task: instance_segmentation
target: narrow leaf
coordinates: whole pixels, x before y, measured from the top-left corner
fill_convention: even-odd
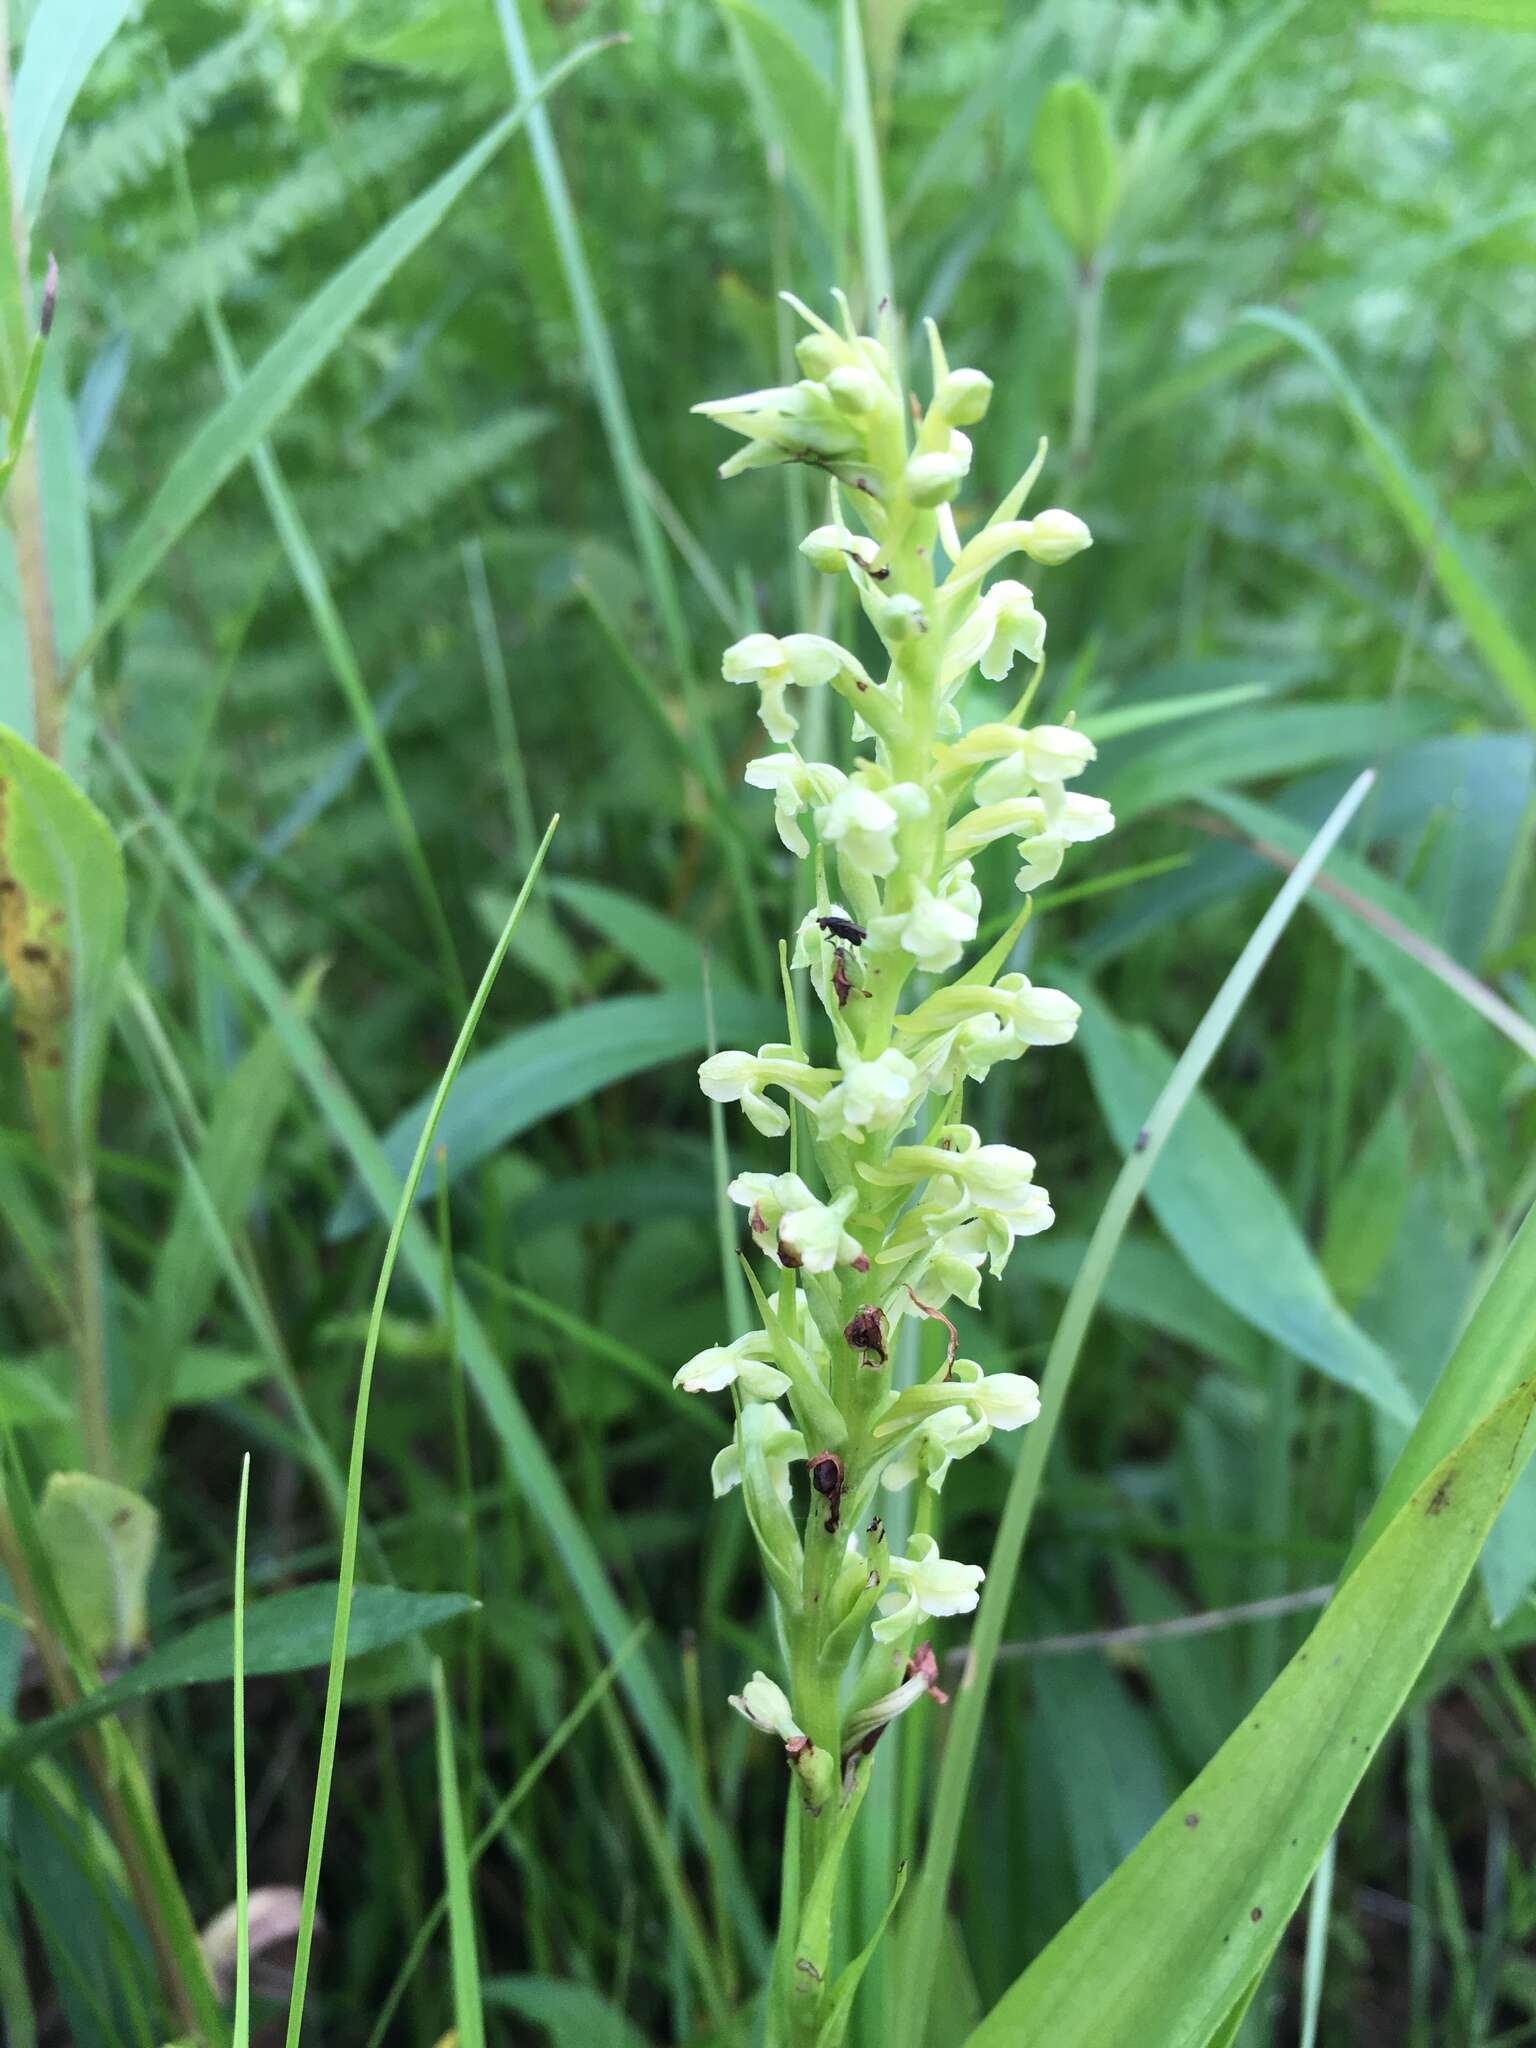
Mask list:
[[[0,1742],[0,1778],[8,1778],[31,1759],[81,1728],[131,1704],[193,1684],[229,1682],[235,1669],[233,1614],[200,1622],[68,1708],[26,1726]],[[337,1588],[330,1582],[287,1591],[247,1605],[244,1612],[244,1672],[249,1678],[323,1667],[330,1656]],[[391,1646],[471,1610],[475,1601],[461,1593],[416,1593],[389,1586],[358,1585],[353,1592],[348,1654],[355,1659]]]
[[[54,157],[75,100],[91,68],[127,16],[130,0],[41,0],[29,25],[22,61],[16,77],[11,125],[12,176],[24,219],[34,220],[41,204]]]

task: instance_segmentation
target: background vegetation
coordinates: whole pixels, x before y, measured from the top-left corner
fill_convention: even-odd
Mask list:
[[[445,1762],[419,1638],[385,1627],[347,1681],[311,2003],[316,2038],[435,2040],[454,2020],[454,1955],[436,1934],[396,2007],[385,2002],[445,1878],[440,1813],[456,1767],[468,1833],[496,1822],[470,1901],[491,2038],[694,2039],[711,2016],[699,1982],[753,1974],[776,1874],[781,1772],[722,1701],[773,1650],[738,1512],[707,1498],[716,1423],[667,1388],[674,1365],[726,1330],[730,1267],[695,1060],[706,1047],[705,966],[721,1042],[775,1035],[773,947],[793,916],[788,868],[739,769],[761,742],[748,697],[717,682],[718,647],[752,626],[827,628],[793,545],[821,504],[796,473],[722,486],[695,399],[778,379],[788,339],[774,290],[879,292],[880,242],[850,149],[837,12],[796,0],[513,7],[508,0],[152,0],[108,44],[73,108],[34,241],[62,270],[38,421],[58,641],[91,659],[73,688],[65,756],[120,832],[129,858],[128,983],[108,1057],[98,1194],[117,1468],[160,1512],[146,1639],[161,1646],[228,1606],[242,1454],[251,1453],[250,1596],[333,1580],[367,1309],[396,1173],[550,814],[562,820],[447,1115],[377,1349],[359,1575],[480,1602],[432,1630],[455,1734]],[[1256,7],[871,0],[864,23],[897,303],[998,380],[978,506],[1052,436],[1044,495],[1088,519],[1094,550],[1051,578],[1047,715],[1121,718],[1093,779],[1123,823],[1082,891],[1059,890],[1029,934],[1031,973],[1097,991],[1078,1051],[995,1085],[991,1123],[1038,1154],[1060,1221],[1018,1253],[966,1344],[994,1364],[1036,1370],[1108,1187],[1160,1080],[1309,833],[1364,764],[1379,780],[1182,1122],[1113,1272],[1047,1479],[963,1838],[933,2042],[957,2040],[1203,1764],[1299,1642],[1486,1275],[1532,1198],[1533,465],[1536,208],[1528,183],[1536,46],[1491,4],[1380,16],[1320,0]],[[1529,1696],[1536,1492],[1506,1510],[1470,1599],[1352,1807],[1305,1995],[1298,1925],[1250,2015],[1244,2041],[1474,2043],[1536,2039],[1536,1715]],[[18,1748],[0,1736],[0,2004],[14,2040],[163,2040],[149,1960],[66,1744]],[[569,49],[613,29],[386,281],[253,452],[157,555],[142,517],[201,423],[336,273]],[[13,1481],[79,1465],[64,1237],[6,1034],[0,1395]],[[125,1714],[197,1923],[235,1896],[229,1687],[171,1683]],[[247,1686],[251,1881],[301,1883],[324,1687],[329,1629],[323,1603]],[[1083,258],[1042,196],[1039,101],[1066,74],[1092,80],[1111,115],[1119,185],[1107,239]],[[902,1723],[860,1871],[866,1913],[883,1904],[940,1720]],[[995,1440],[945,1490],[963,1556],[985,1556],[1017,1438]],[[0,721],[32,729],[13,563],[0,578]],[[40,1671],[0,1619],[0,1666],[24,1723],[48,1711]],[[649,1635],[573,1733],[562,1721],[642,1618]],[[509,1818],[497,1806],[557,1730],[549,1773]],[[1128,712],[1200,693],[1194,716],[1138,732]],[[719,1805],[699,1845],[692,1755]]]

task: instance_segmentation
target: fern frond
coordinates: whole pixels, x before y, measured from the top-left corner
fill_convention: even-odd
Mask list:
[[[260,19],[213,46],[161,89],[143,96],[93,127],[69,152],[59,174],[58,191],[65,203],[88,212],[98,211],[142,185],[169,161],[174,150],[208,122],[216,108],[251,67],[266,30]]]
[[[553,415],[544,410],[518,406],[448,439],[436,437],[407,455],[372,463],[364,475],[310,489],[304,496],[305,511],[318,545],[329,560],[348,567],[363,561],[387,539],[431,515],[469,483],[488,476],[553,425]]]
[[[271,185],[238,220],[211,230],[160,268],[138,302],[132,322],[138,345],[153,354],[161,353],[196,313],[210,290],[217,301],[250,280],[276,253],[306,229],[337,211],[360,183],[385,174],[405,164],[442,125],[442,109],[436,105],[423,103],[357,118],[345,132],[343,148],[326,147],[309,153],[294,169]]]

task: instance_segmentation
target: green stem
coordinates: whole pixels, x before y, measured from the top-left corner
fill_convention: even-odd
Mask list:
[[[1102,305],[1106,267],[1100,254],[1084,262],[1078,276],[1069,459],[1074,468],[1084,467],[1091,449],[1096,419]]]
[[[80,1426],[86,1467],[99,1477],[110,1478],[114,1471],[101,1271],[101,1248],[93,1178],[88,1171],[81,1173],[65,1195],[74,1285]]]

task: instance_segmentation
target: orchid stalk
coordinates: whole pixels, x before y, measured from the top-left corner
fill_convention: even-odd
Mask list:
[[[838,1866],[885,1727],[923,1702],[941,1703],[930,1625],[976,1608],[983,1568],[943,1556],[936,1531],[938,1498],[951,1464],[1039,1414],[1035,1382],[961,1357],[946,1303],[978,1305],[983,1275],[1000,1276],[1018,1240],[1048,1229],[1054,1213],[1029,1151],[984,1137],[967,1118],[967,1097],[998,1063],[1072,1038],[1079,1005],[1008,966],[1037,890],[1058,875],[1068,847],[1111,830],[1109,805],[1071,787],[1095,757],[1076,726],[1024,723],[1043,666],[1046,623],[1030,586],[996,572],[1016,556],[1050,569],[1091,544],[1084,522],[1059,508],[1021,516],[1046,448],[984,524],[963,533],[956,509],[993,386],[981,371],[950,367],[930,321],[931,400],[909,402],[885,344],[856,331],[840,293],[841,332],[791,298],[808,331],[797,346],[803,381],[695,408],[742,438],[721,476],[799,461],[828,476],[828,520],[801,543],[816,570],[849,578],[884,657],[873,665],[823,635],[752,633],[724,652],[725,680],[755,687],[772,750],[747,767],[746,782],[772,794],[779,839],[810,868],[814,905],[793,936],[789,965],[805,970],[826,1025],[807,1043],[789,999],[786,1042],[714,1054],[699,1070],[704,1093],[739,1108],[760,1134],[790,1144],[785,1170],[741,1173],[728,1188],[767,1267],[749,1274],[760,1327],[692,1358],[675,1378],[690,1393],[731,1393],[736,1425],[712,1472],[717,1496],[739,1487],[780,1619],[786,1683],[758,1671],[730,1703],[783,1746],[792,1773],[790,1853],[768,2039],[836,2048],[857,1980],[832,1976],[830,1952]],[[968,963],[983,909],[975,857],[997,840],[1015,841],[1023,906],[999,942]],[[799,693],[828,687],[848,704],[858,756],[848,772],[797,751]],[[930,1379],[893,1385],[894,1337],[912,1315],[948,1325],[945,1359]],[[976,670],[995,685],[1019,672],[1022,690],[1007,716],[966,726],[962,694]],[[883,1493],[918,1486],[915,1533],[894,1550],[881,1517]]]

